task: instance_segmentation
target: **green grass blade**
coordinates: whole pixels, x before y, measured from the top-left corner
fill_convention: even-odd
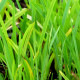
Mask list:
[[[26,62],[28,61],[24,59],[24,63],[26,64],[25,69],[27,67],[29,72],[30,78],[30,80],[34,80],[34,78],[32,70],[28,62]]]
[[[17,44],[16,33],[16,27],[15,23],[16,25],[15,16],[15,8],[13,3],[13,15],[12,13],[13,19],[13,23],[12,24],[13,28],[12,39],[14,42],[15,43]]]
[[[13,80],[12,71],[11,73],[11,69],[12,63],[11,65],[12,61],[11,63],[12,60],[10,58],[12,57],[10,57],[8,45],[7,46],[6,40],[1,30],[0,28],[0,34],[2,38],[3,42],[5,46],[4,45],[5,57],[7,64],[9,72],[9,73],[11,80]]]
[[[46,80],[49,73],[49,70],[52,62],[55,56],[54,53],[50,56],[50,58],[47,65],[45,69],[46,72],[44,74],[44,79],[42,80]]]
[[[62,23],[63,28],[64,27],[65,21],[67,16],[68,10],[71,0],[67,0],[69,1],[67,2],[65,10],[63,16]]]
[[[8,0],[0,0],[0,13],[1,11],[4,7],[7,1]]]
[[[1,58],[6,65],[6,60],[4,55],[1,53],[0,54],[0,60]]]
[[[41,47],[42,43],[43,42],[46,31],[50,18],[53,10],[54,5],[56,1],[57,0],[52,0],[49,8],[45,19],[45,22],[44,22],[42,31],[39,44],[39,47]]]
[[[40,15],[42,15],[44,17],[41,5],[37,3],[31,2],[32,6],[33,7],[37,10],[35,11],[38,11]]]
[[[25,32],[22,40],[22,47],[25,47],[23,48],[24,50],[23,55],[25,55],[28,43],[29,40],[34,27],[35,23],[32,24],[31,23]],[[25,40],[26,40],[26,41],[25,42]]]
[[[3,80],[4,80],[4,78],[3,74],[0,73],[0,79]]]
[[[18,54],[18,47],[11,39],[7,38],[8,43],[9,43],[17,54]]]
[[[26,13],[27,9],[22,9],[22,10],[15,14],[15,20],[16,20],[24,14]],[[8,28],[12,23],[13,18],[11,17],[5,24],[6,28]]]
[[[59,31],[60,27],[61,26],[59,26],[56,32],[55,33],[55,34],[52,39],[50,45],[49,50],[49,54],[51,49],[51,48],[57,35]]]
[[[64,75],[65,74],[61,72],[63,71],[59,71],[62,76],[65,80],[70,80]]]

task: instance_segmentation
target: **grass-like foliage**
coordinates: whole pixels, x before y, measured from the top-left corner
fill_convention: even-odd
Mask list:
[[[80,0],[23,0],[0,0],[0,80],[55,80],[53,79],[62,80],[63,78],[66,80],[80,80],[80,21]],[[22,3],[23,5],[23,6],[21,5]]]

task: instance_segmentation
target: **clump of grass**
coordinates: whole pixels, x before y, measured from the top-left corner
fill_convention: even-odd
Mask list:
[[[17,0],[14,2],[18,5],[16,6],[13,1],[14,0],[0,0],[0,67],[1,72],[0,73],[0,79],[3,80],[9,79],[12,80],[52,80],[57,79],[62,80],[63,77],[66,80],[71,80],[80,79],[80,67],[79,69],[80,63],[80,54],[79,56],[80,50],[79,51],[80,45],[79,47],[80,40],[79,36],[80,32],[80,22],[79,24],[80,16],[80,9],[79,11],[80,5],[79,0],[75,1],[77,0],[24,0],[24,4],[26,5],[26,8],[23,8],[20,3],[22,3],[21,2]],[[1,70],[2,67],[5,70]],[[51,68],[52,66],[54,69],[54,70]],[[55,77],[53,76],[58,75]]]

